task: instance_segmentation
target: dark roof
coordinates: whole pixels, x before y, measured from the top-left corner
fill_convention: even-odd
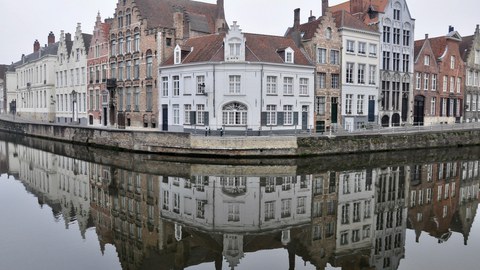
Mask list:
[[[414,59],[417,59],[418,55],[419,55],[425,43],[425,40],[418,40],[414,42]]]
[[[135,2],[140,12],[140,15],[147,20],[147,27],[155,27],[159,26],[172,28],[174,23],[172,14],[177,11],[183,12],[187,21],[191,24],[192,30],[207,33],[216,33],[215,25],[217,16],[217,5],[213,4],[187,0],[136,0]]]
[[[9,66],[0,64],[0,79],[5,79],[5,74],[8,69],[8,67]]]
[[[9,66],[9,71],[15,71],[16,68],[21,65],[37,60],[46,55],[51,55],[56,56],[57,54],[58,49],[59,45],[59,41],[55,43],[49,44],[49,45],[45,47],[41,47],[39,51],[37,52],[32,53],[28,55],[22,56],[23,58]]]
[[[87,53],[90,47],[91,41],[93,37],[93,35],[89,34],[82,33],[82,37],[84,42],[85,50]]]
[[[467,62],[468,58],[469,55],[473,45],[473,43],[475,36],[473,35],[470,36],[462,37],[462,41],[459,46],[460,53],[462,57],[463,61]]]
[[[244,35],[246,40],[245,61],[250,62],[284,63],[286,63],[280,54],[279,55],[280,50],[291,47],[295,54],[294,61],[296,65],[312,65],[301,49],[296,46],[294,41],[290,38],[284,37],[245,33]],[[185,46],[192,48],[191,52],[186,54],[184,58],[182,58],[182,64],[206,62],[220,62],[225,60],[223,39],[225,38],[225,33],[192,38],[187,40]],[[172,56],[163,63],[162,66],[169,66],[174,64],[174,56]]]

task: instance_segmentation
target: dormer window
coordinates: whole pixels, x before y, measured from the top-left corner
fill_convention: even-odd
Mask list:
[[[294,53],[293,48],[292,50],[289,46],[289,48],[285,49],[285,63],[294,63]]]
[[[234,39],[229,40],[230,52],[230,56],[235,57],[241,56],[240,55],[241,51],[240,53],[241,40],[236,38],[232,38]]]
[[[179,45],[178,44],[175,48],[174,53],[174,64],[180,64],[182,60],[181,57],[181,49]]]
[[[229,31],[225,37],[224,41],[225,47],[224,46],[225,54],[225,60],[230,62],[234,62],[245,61],[245,38],[236,22],[234,22]]]

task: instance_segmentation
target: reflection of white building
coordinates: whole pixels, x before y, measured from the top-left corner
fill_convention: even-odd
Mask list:
[[[90,205],[90,198],[88,180],[88,163],[70,158],[57,155],[43,151],[15,144],[16,148],[14,150],[18,158],[19,168],[19,176],[17,180],[21,181],[29,190],[37,196],[41,202],[45,202],[52,208],[58,207],[62,214],[67,228],[70,222],[77,221],[83,238],[85,232],[89,225]]]
[[[337,256],[350,255],[365,248],[370,249],[372,243],[372,239],[374,226],[374,217],[373,212],[375,204],[375,196],[374,191],[376,172],[371,170],[360,170],[358,171],[341,172],[339,175],[338,196],[337,237],[336,250]]]
[[[374,246],[371,264],[378,269],[389,269],[396,270],[405,253],[405,240],[407,213],[407,202],[406,193],[409,189],[410,176],[410,171],[408,167],[401,166],[397,167],[387,167],[376,170],[375,191],[375,206],[374,210],[375,220],[375,224],[373,238],[373,246]]]
[[[243,256],[243,240],[246,235],[269,232],[282,231],[282,243],[286,245],[290,242],[289,228],[310,222],[311,212],[311,177],[289,175],[262,177],[220,175],[218,176],[194,176],[190,179],[174,177],[164,177],[160,188],[161,206],[161,217],[176,223],[175,235],[178,240],[182,238],[181,226],[194,227],[199,230],[223,235],[224,255],[231,267],[235,267]]]

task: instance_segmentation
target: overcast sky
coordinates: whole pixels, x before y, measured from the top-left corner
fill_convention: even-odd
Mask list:
[[[0,0],[0,64],[7,64],[18,61],[23,53],[28,54],[32,52],[35,39],[39,40],[42,46],[47,43],[48,32],[53,31],[58,41],[61,30],[73,33],[79,21],[82,25],[82,30],[86,33],[92,33],[97,12],[100,11],[102,18],[112,17],[116,6],[117,0],[48,0],[44,1],[34,0]],[[225,9],[227,22],[237,21],[244,32],[280,35],[284,34],[287,28],[293,24],[293,9],[301,8],[301,21],[306,22],[311,9],[316,17],[321,13],[321,0],[225,0]],[[415,39],[423,38],[426,32],[432,37],[446,34],[449,25],[453,25],[461,35],[466,36],[473,34],[476,24],[480,24],[480,16],[478,16],[478,0],[459,0],[455,1],[439,0],[408,0],[411,15],[416,19]],[[330,5],[341,3],[346,0],[330,0]],[[217,0],[202,0],[206,2],[215,3]]]

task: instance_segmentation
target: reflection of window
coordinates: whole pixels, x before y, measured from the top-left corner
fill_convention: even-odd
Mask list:
[[[231,222],[236,222],[240,221],[240,206],[237,204],[229,204],[228,207],[228,221]]]
[[[273,201],[269,202],[265,202],[265,221],[267,221],[271,220],[275,218],[275,206]]]
[[[306,212],[306,197],[301,197],[297,198],[297,214],[305,214]]]
[[[283,218],[290,217],[291,215],[291,199],[283,199],[281,202],[281,217]]]

